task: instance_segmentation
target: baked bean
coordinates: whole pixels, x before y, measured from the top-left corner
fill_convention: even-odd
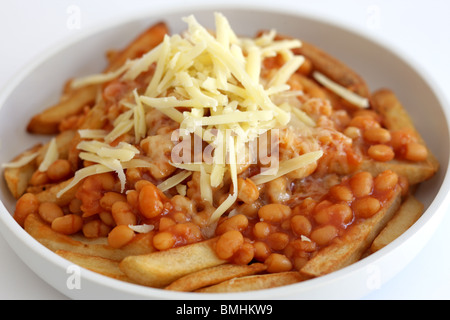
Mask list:
[[[271,250],[267,244],[268,243],[266,243],[262,241],[257,241],[253,244],[255,252],[254,254],[254,258],[259,261],[265,261],[270,254],[271,254]]]
[[[172,216],[172,217],[176,223],[184,223],[188,221],[188,219],[186,215],[182,212],[175,212]]]
[[[312,225],[308,218],[302,215],[295,215],[291,218],[291,222],[290,225],[293,232],[298,236],[304,235],[305,236],[309,236],[310,233],[312,229]]]
[[[147,218],[153,218],[159,215],[162,211],[164,206],[159,194],[157,187],[150,183],[144,185],[139,193],[139,205],[140,211],[143,216]]]
[[[107,225],[100,220],[99,219],[95,219],[84,224],[82,228],[83,235],[87,238],[93,238],[104,237],[108,236],[109,232],[111,231],[111,227]]]
[[[37,186],[46,184],[50,182],[50,180],[47,174],[47,172],[36,170],[32,175],[29,182],[30,185]]]
[[[39,207],[40,203],[38,199],[34,194],[30,193],[25,193],[17,200],[15,211],[13,216],[19,225],[23,227],[26,217],[30,214],[37,214],[38,212]]]
[[[255,250],[253,245],[252,244],[248,242],[244,242],[242,246],[237,251],[233,256],[233,263],[241,265],[245,265],[249,263],[253,260],[255,254]]]
[[[378,161],[384,162],[392,160],[395,156],[394,150],[389,146],[384,144],[378,144],[374,145],[371,145],[368,150],[367,152],[369,156],[370,157],[375,160]]]
[[[259,197],[259,191],[257,187],[251,179],[246,179],[238,178],[238,199],[242,201],[247,204],[250,204],[256,201]]]
[[[258,215],[260,219],[266,221],[274,223],[280,222],[285,219],[289,217],[291,213],[291,210],[289,206],[281,204],[273,203],[274,204],[269,204],[265,205],[258,210]]]
[[[361,129],[357,127],[353,126],[350,126],[345,129],[344,129],[343,133],[347,136],[352,139],[356,139],[362,136]]]
[[[112,227],[116,226],[116,222],[115,222],[111,212],[107,211],[103,211],[98,214],[98,215],[101,221],[105,224],[111,227]]]
[[[288,181],[286,177],[283,176],[276,179],[269,181],[265,186],[265,192],[269,198],[272,203],[282,203],[289,199],[290,198],[290,194],[288,186]]]
[[[398,182],[399,182],[399,178],[397,174],[391,170],[386,170],[374,178],[374,189],[378,191],[383,191],[381,192],[388,191],[394,189]]]
[[[138,181],[137,181],[134,186],[135,190],[138,192],[140,192],[144,186],[151,185],[153,184],[151,182],[147,180],[142,179]]]
[[[118,225],[112,229],[108,235],[108,242],[111,247],[116,248],[120,248],[132,241],[135,236],[135,232],[126,225]]]
[[[195,213],[196,212],[194,202],[190,199],[184,196],[178,195],[174,195],[170,200],[171,204],[173,205],[173,209],[181,212],[185,212],[186,214],[191,215]]]
[[[372,175],[368,172],[358,172],[350,178],[349,183],[351,189],[355,197],[360,197],[368,195],[372,192],[373,186],[373,179]]]
[[[83,224],[83,220],[79,215],[73,214],[68,214],[61,217],[56,218],[52,221],[51,226],[52,229],[60,233],[68,235],[76,233],[82,229]]]
[[[299,270],[298,271],[302,269],[304,265],[308,262],[308,257],[300,256],[296,257],[293,258],[294,262],[293,262],[295,270]]]
[[[161,250],[166,250],[171,248],[175,245],[176,241],[176,239],[172,233],[167,231],[163,231],[158,233],[154,235],[153,240],[153,245],[156,249]]]
[[[329,206],[318,211],[314,216],[315,221],[320,224],[327,224],[331,223],[340,225],[341,224],[345,224],[351,221],[353,217],[353,213],[351,208],[347,204],[343,203],[336,203],[338,204],[333,204]]]
[[[254,236],[258,239],[264,239],[270,234],[271,230],[271,225],[268,223],[264,221],[262,221],[256,223],[253,228],[253,232]]]
[[[47,172],[48,177],[53,181],[59,181],[68,178],[72,173],[71,164],[69,160],[63,159],[60,159],[56,160],[48,167]]]
[[[128,202],[122,201],[117,201],[112,205],[111,212],[112,216],[114,220],[117,225],[134,225],[137,223],[137,219],[135,214],[132,211],[131,205],[128,204]]]
[[[245,215],[241,214],[237,214],[239,215],[236,215],[226,219],[217,226],[216,231],[216,235],[220,235],[228,231],[233,230],[244,231],[248,226],[248,219]]]
[[[244,239],[242,233],[236,230],[232,230],[226,232],[219,237],[216,244],[216,252],[219,258],[225,260],[230,259],[240,248],[244,242]]]
[[[363,134],[364,139],[370,143],[384,144],[390,141],[391,139],[391,135],[389,131],[387,129],[379,127],[373,127],[365,130]]]
[[[317,245],[322,246],[326,245],[332,241],[332,240],[338,236],[338,230],[335,226],[331,225],[327,225],[316,228],[312,231],[310,235],[310,239],[316,243]]]
[[[73,198],[70,202],[68,207],[70,212],[76,214],[81,214],[82,212],[81,205],[82,207],[82,202],[81,200],[77,198]]]
[[[251,218],[256,218],[257,216],[258,211],[261,206],[261,205],[258,200],[254,202],[250,204],[243,203],[237,208],[236,209],[239,214],[243,214],[248,217]]]
[[[291,262],[285,255],[277,253],[272,253],[265,261],[266,266],[267,264],[267,272],[272,273],[284,272],[289,271],[291,270],[293,266]]]
[[[202,236],[200,228],[195,224],[190,222],[185,222],[187,223],[180,223],[176,224],[168,230],[174,234],[174,235],[183,239],[185,243],[192,243],[198,241],[202,239]]]
[[[380,116],[376,111],[368,109],[358,109],[360,110],[356,110],[353,114],[353,117],[361,116],[364,117],[369,117],[373,119],[379,123],[381,121],[381,117]]]
[[[275,232],[270,234],[269,234],[266,239],[267,243],[268,244],[270,248],[277,251],[282,250],[286,247],[289,242],[289,235],[283,232]]]
[[[42,202],[39,206],[39,214],[41,218],[45,221],[50,224],[52,223],[54,219],[64,216],[64,213],[62,209],[57,204],[50,202]]]
[[[120,190],[119,184],[118,183],[115,177],[112,173],[107,172],[107,173],[98,174],[94,176],[100,183],[102,187],[103,190],[110,191],[115,191]]]
[[[103,209],[110,211],[114,203],[119,201],[123,202],[127,202],[127,197],[121,193],[109,191],[104,194],[100,200],[100,204]]]
[[[138,209],[138,203],[139,193],[135,190],[128,190],[126,194],[126,200],[134,209]]]
[[[303,200],[299,205],[295,206],[292,212],[294,216],[295,215],[301,214],[307,216],[308,216],[313,212],[315,208],[318,203],[318,201],[311,198],[307,198]]]
[[[335,185],[330,188],[329,193],[333,198],[339,201],[352,201],[353,199],[353,194],[350,188],[346,186],[342,185]]]
[[[426,147],[423,145],[419,143],[415,142],[410,142],[406,144],[404,155],[405,159],[412,161],[416,161],[417,162],[426,160],[428,156],[428,152]]]
[[[390,144],[391,144],[395,151],[397,151],[401,149],[409,143],[412,142],[417,142],[417,140],[414,134],[414,133],[409,130],[405,129],[406,130],[400,130],[392,131],[391,134],[391,140]]]
[[[380,127],[380,125],[377,120],[372,117],[373,116],[361,115],[355,115],[351,120],[349,124],[349,126],[356,127],[361,129],[366,130],[369,128]]]
[[[352,207],[354,211],[356,216],[362,218],[369,218],[379,211],[381,207],[381,204],[379,200],[373,197],[369,196],[358,199],[357,199],[352,203]]]
[[[164,231],[175,225],[176,223],[172,218],[168,217],[161,217],[161,218],[159,221],[159,229],[160,231]]]

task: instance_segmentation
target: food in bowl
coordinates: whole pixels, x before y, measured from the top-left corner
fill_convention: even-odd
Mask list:
[[[102,73],[69,80],[58,103],[32,117],[27,127],[30,133],[52,135],[49,142],[29,149],[5,165],[4,176],[11,192],[17,199],[14,219],[38,241],[61,256],[88,269],[123,281],[170,290],[204,292],[226,292],[254,290],[300,282],[336,271],[382,248],[420,217],[423,207],[414,196],[415,187],[435,174],[439,165],[393,92],[385,88],[371,93],[362,77],[338,60],[309,43],[280,34],[273,30],[261,30],[253,39],[236,35],[224,16],[217,12],[215,31],[206,30],[193,16],[186,17],[187,28],[184,33],[171,35],[165,23],[154,24],[122,50],[107,52],[108,66]]]

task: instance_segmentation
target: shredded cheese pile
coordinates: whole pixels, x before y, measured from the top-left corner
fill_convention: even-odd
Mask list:
[[[133,91],[134,101],[122,102],[129,110],[121,114],[114,122],[114,129],[109,132],[101,130],[80,130],[80,136],[85,139],[77,146],[82,151],[79,158],[97,163],[77,171],[73,180],[59,195],[65,192],[88,175],[111,171],[116,171],[124,189],[126,181],[123,170],[128,167],[149,165],[134,158],[140,151],[124,141],[114,148],[108,144],[121,135],[134,129],[135,144],[146,136],[145,110],[155,108],[180,124],[180,132],[199,135],[206,142],[218,150],[225,147],[224,152],[214,152],[212,163],[174,163],[170,164],[183,170],[157,186],[164,191],[176,186],[194,171],[199,171],[201,175],[201,197],[212,203],[212,188],[219,186],[225,174],[229,170],[234,192],[216,209],[210,220],[214,222],[236,201],[238,192],[237,176],[238,154],[243,146],[269,130],[285,126],[290,122],[292,114],[308,126],[314,126],[314,121],[297,108],[292,108],[287,104],[277,105],[274,98],[291,90],[287,82],[291,76],[303,63],[305,57],[293,54],[292,49],[302,46],[300,40],[275,40],[276,31],[271,31],[253,39],[239,37],[234,33],[225,17],[219,13],[215,13],[215,32],[211,32],[198,23],[194,16],[186,16],[187,30],[181,35],[166,36],[161,43],[138,59],[128,61],[119,69],[113,72],[73,80],[72,86],[76,87],[109,81],[118,77],[123,81],[132,81],[155,65],[154,73],[143,94]],[[253,180],[257,183],[263,183],[316,161],[323,155],[321,150],[279,163],[278,171],[269,176],[259,175]],[[270,79],[262,79],[261,72],[263,59],[281,54],[285,62]]]

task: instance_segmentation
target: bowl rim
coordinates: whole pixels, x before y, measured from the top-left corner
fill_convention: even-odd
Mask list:
[[[350,25],[324,15],[287,6],[284,1],[275,3],[261,0],[257,7],[251,2],[247,3],[236,1],[219,1],[212,3],[201,0],[196,0],[188,6],[174,6],[174,3],[184,3],[178,0],[161,3],[154,3],[155,7],[141,12],[132,12],[110,22],[103,22],[98,25],[90,27],[51,46],[33,58],[31,62],[25,63],[21,69],[0,91],[0,108],[2,108],[6,100],[27,75],[33,72],[36,68],[62,50],[75,44],[82,40],[114,27],[119,27],[127,23],[166,14],[176,14],[191,11],[251,10],[265,13],[269,11],[275,14],[294,16],[300,19],[312,20],[342,30],[347,33],[361,37],[392,54],[407,65],[412,70],[427,84],[439,103],[447,122],[447,134],[450,138],[449,119],[449,103],[445,98],[440,86],[436,85],[435,80],[424,70],[418,70],[417,65],[411,56],[393,44],[389,43],[374,34],[353,29]],[[248,292],[240,293],[211,294],[185,293],[161,290],[128,283],[107,277],[82,268],[84,279],[102,286],[117,290],[124,294],[145,298],[160,299],[230,299],[252,299],[285,297],[287,286],[295,293],[300,292],[306,292],[313,287],[322,286],[347,276],[354,271],[363,267],[377,262],[385,255],[395,253],[405,242],[411,236],[417,234],[427,226],[435,227],[444,214],[443,206],[448,208],[450,199],[447,195],[450,189],[449,166],[450,160],[445,164],[446,171],[439,189],[436,195],[420,219],[402,235],[389,245],[377,252],[347,267],[327,275],[300,283],[276,288],[253,291],[250,298]],[[72,263],[55,254],[37,241],[18,225],[0,199],[0,220],[2,224],[9,232],[17,235],[22,244],[49,262],[66,271]],[[5,239],[8,243],[11,239]],[[70,296],[68,292],[63,293]]]

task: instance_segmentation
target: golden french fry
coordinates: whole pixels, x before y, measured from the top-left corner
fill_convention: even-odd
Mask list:
[[[303,55],[311,61],[314,69],[322,73],[334,81],[363,97],[369,97],[369,90],[367,85],[363,78],[362,78],[354,71],[341,61],[330,55],[312,44],[302,40],[302,46],[299,48],[294,50],[295,52]]]
[[[119,269],[119,262],[117,261],[96,256],[88,255],[70,251],[62,250],[57,250],[55,253],[79,266],[105,276],[119,280],[129,282],[133,282]]]
[[[204,269],[197,272],[194,272],[187,275],[176,280],[166,287],[164,289],[178,291],[193,291],[208,286],[214,285],[233,278],[241,277],[260,273],[267,269],[263,263],[254,263],[250,265],[240,265],[226,264]]]
[[[97,95],[98,89],[98,85],[90,85],[72,91],[68,93],[66,98],[32,117],[27,126],[28,132],[42,134],[55,134],[59,132],[59,125],[62,120],[69,116],[79,114],[85,106],[93,104]]]
[[[58,133],[55,137],[55,141],[57,148],[59,159],[67,159],[69,151],[69,147],[71,142],[75,136],[77,132],[74,130],[68,130]],[[50,140],[49,142],[43,145],[39,152],[39,155],[36,160],[38,165],[42,162],[48,149],[48,147],[50,143]]]
[[[117,261],[121,261],[125,256],[148,253],[154,251],[151,241],[146,238],[146,235],[137,235],[137,238],[127,245],[119,249],[113,248],[106,244],[87,241],[83,242],[69,236],[57,232],[51,229],[51,227],[45,223],[36,214],[30,214],[25,220],[24,228],[30,235],[43,245],[52,251],[63,250],[88,255],[96,256]]]
[[[378,174],[387,170],[391,170],[397,173],[397,174],[406,178],[411,186],[415,185],[426,180],[430,178],[434,175],[436,171],[436,167],[427,162],[410,162],[397,160],[395,159],[390,161],[384,162],[375,161],[370,159],[366,159],[362,161],[360,166],[360,170],[370,172],[374,176],[378,175]]]
[[[214,245],[217,239],[212,239],[196,243],[163,251],[159,251],[144,255],[131,256],[124,258],[120,265],[121,270],[130,278],[134,281],[140,284],[153,287],[165,287],[175,280],[193,272],[220,265],[226,263],[226,261],[218,258],[215,252]]]
[[[240,292],[257,290],[268,289],[293,284],[306,280],[306,277],[295,271],[291,271],[289,272],[284,272],[267,274],[246,276],[225,281],[219,284],[197,290],[194,292],[211,293],[219,293]]]
[[[395,213],[399,207],[401,202],[401,192],[398,186],[395,191],[395,195],[380,209],[380,211],[371,217],[353,225],[349,228],[343,236],[322,249],[304,265],[300,271],[302,274],[315,277],[324,275],[340,269],[353,263],[359,260],[364,252],[369,248],[374,239]]]
[[[111,60],[109,65],[105,71],[107,72],[116,70],[121,66],[129,59],[134,59],[140,57],[144,53],[149,51],[163,41],[164,37],[169,31],[167,25],[163,22],[159,22],[149,28],[142,33],[135,39],[124,49],[119,52],[115,52],[114,54],[110,56]]]
[[[24,194],[28,187],[28,184],[33,174],[37,167],[36,158],[33,159],[33,160],[24,165],[20,167],[8,167],[4,169],[4,177],[6,181],[8,188],[13,196],[17,199]],[[17,161],[27,156],[32,155],[37,152],[42,148],[42,144],[37,144],[37,145],[15,157],[12,161]]]
[[[406,129],[414,134],[420,143],[426,147],[426,144],[420,134],[416,129],[412,120],[400,101],[392,91],[388,89],[380,89],[372,94],[371,101],[373,108],[382,116],[384,124],[386,128],[393,131]],[[403,170],[398,174],[402,174],[411,179],[410,184],[415,184],[423,181],[429,178],[436,173],[439,167],[439,163],[431,151],[427,147],[428,151],[428,156],[426,160],[418,163],[410,163],[406,161],[399,162],[393,161],[392,165],[388,163],[384,164],[376,164],[376,166],[391,166],[395,169]]]
[[[41,191],[36,193],[35,194],[37,198],[40,202],[51,202],[55,203],[60,206],[68,205],[73,198],[74,198],[77,191],[77,185],[68,190],[59,197],[57,196],[59,192],[63,189],[69,184],[70,184],[73,178],[69,179],[59,183],[48,185]],[[39,190],[39,186],[38,188],[30,188],[30,191],[35,191]]]
[[[422,203],[417,199],[413,195],[409,194],[391,220],[387,224],[385,227],[375,239],[371,246],[371,251],[375,252],[382,248],[390,243],[402,234],[418,220],[421,216],[423,212],[424,207]]]

